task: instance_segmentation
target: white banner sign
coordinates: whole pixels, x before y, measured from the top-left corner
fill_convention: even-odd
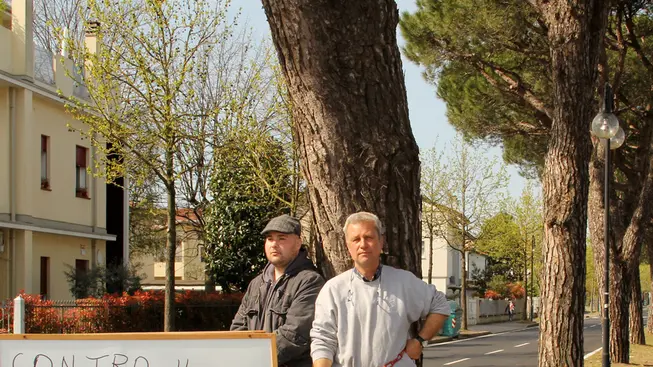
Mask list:
[[[172,333],[83,334],[66,334],[60,335],[46,334],[0,335],[0,367],[192,367],[215,367],[226,366],[249,367],[277,367],[275,338],[274,334],[249,332],[176,332]]]

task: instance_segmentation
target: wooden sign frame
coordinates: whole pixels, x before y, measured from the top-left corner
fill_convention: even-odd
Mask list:
[[[77,334],[0,334],[0,342],[3,340],[179,340],[183,339],[187,340],[198,339],[271,339],[271,353],[272,367],[278,367],[277,358],[276,335],[273,333],[266,333],[262,331],[217,331],[185,332],[149,332],[127,333],[99,333]]]

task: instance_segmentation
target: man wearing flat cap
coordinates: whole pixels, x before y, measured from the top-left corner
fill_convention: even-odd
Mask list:
[[[288,215],[282,215],[271,219],[262,232],[265,237],[265,254],[269,262],[258,276],[250,282],[239,309],[232,322],[230,329],[235,331],[252,330],[261,330],[275,333],[277,350],[278,365],[288,367],[312,367],[312,360],[310,356],[310,330],[314,316],[315,300],[325,281],[317,271],[301,241],[301,224],[297,219]]]

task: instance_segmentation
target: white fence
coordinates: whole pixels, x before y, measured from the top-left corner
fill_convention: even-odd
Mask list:
[[[498,300],[475,298],[468,299],[467,315],[468,325],[474,325],[508,320],[507,309],[508,301],[504,300]],[[515,304],[515,314],[513,319],[521,319],[521,316],[524,310],[524,299],[519,299],[512,302]],[[539,306],[539,297],[533,297],[534,312],[534,316],[538,316]],[[527,307],[527,318],[530,317],[530,305],[531,297],[529,297],[529,301]]]
[[[25,334],[25,302],[22,297],[18,296],[13,302],[0,304],[0,333],[4,333]]]

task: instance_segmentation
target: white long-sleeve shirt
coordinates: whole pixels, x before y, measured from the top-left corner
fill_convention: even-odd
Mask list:
[[[407,271],[383,265],[380,277],[372,282],[365,282],[351,270],[345,272],[327,281],[317,297],[314,320],[311,331],[311,354],[313,361],[325,358],[333,361],[333,367],[380,367],[396,358],[410,338],[409,329],[412,323],[432,313],[450,315],[450,308],[444,294]],[[406,355],[394,367],[402,367],[415,366],[414,362]]]

